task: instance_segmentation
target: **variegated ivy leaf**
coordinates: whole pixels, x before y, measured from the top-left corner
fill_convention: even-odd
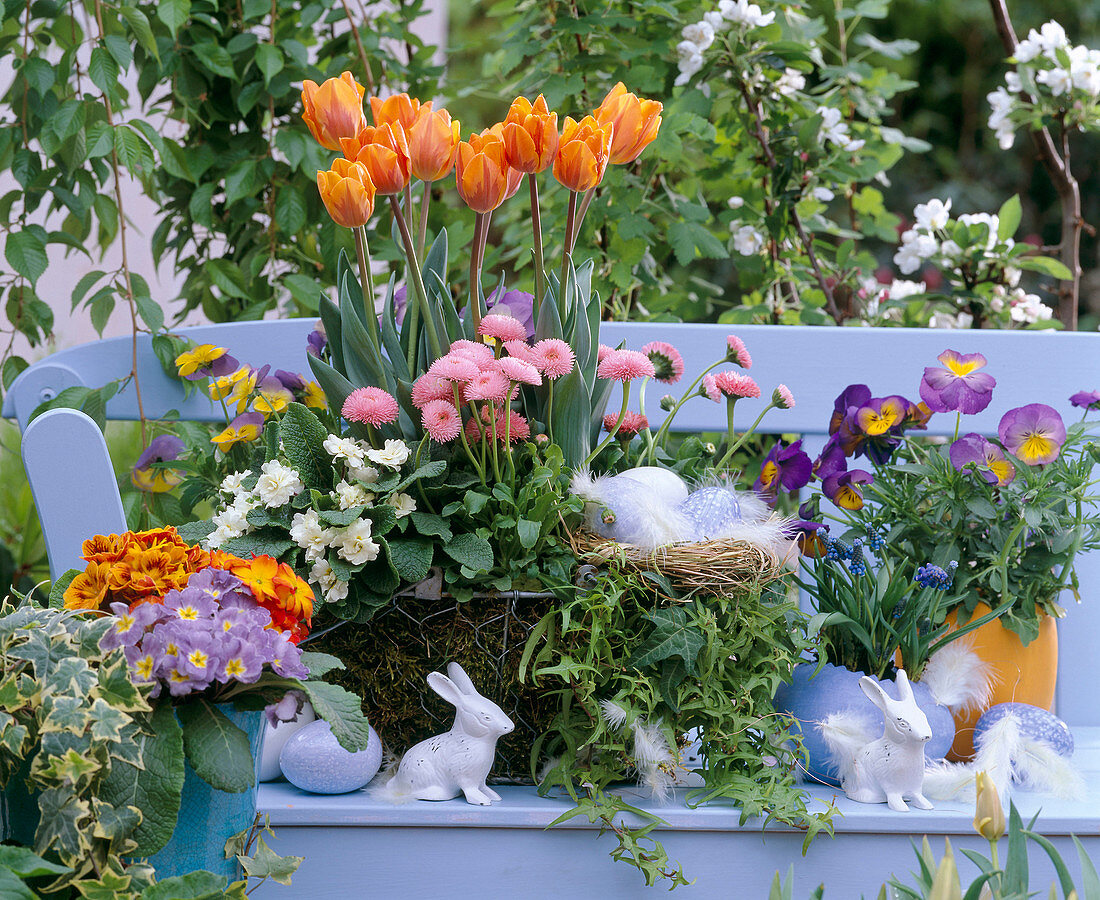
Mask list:
[[[39,727],[40,733],[60,732],[83,735],[89,723],[89,712],[81,697],[65,695],[48,695],[44,698],[43,705],[46,714]]]
[[[35,852],[42,853],[53,847],[61,854],[63,860],[84,856],[91,849],[90,830],[85,827],[90,815],[89,803],[74,796],[68,788],[54,787],[43,791],[39,798],[41,820],[36,837]]]
[[[116,807],[97,798],[92,798],[92,804],[96,823],[93,829],[93,835],[98,838],[120,842],[130,836],[142,820],[142,813],[135,806],[124,806]]]
[[[90,667],[85,659],[77,656],[71,656],[60,661],[49,675],[49,690],[56,693],[80,696],[88,693],[96,683],[97,679],[96,674]]]
[[[49,757],[47,766],[38,773],[39,777],[77,784],[83,779],[92,775],[101,768],[100,764],[80,754],[74,749],[70,748],[64,755],[59,757],[55,756]]]
[[[101,698],[96,698],[91,706],[91,735],[94,740],[117,742],[121,740],[122,728],[133,720],[129,716],[114,708]]]
[[[0,751],[6,751],[17,758],[22,756],[29,742],[29,730],[7,713],[0,713]]]
[[[92,691],[92,695],[100,697],[116,709],[126,712],[142,711],[150,708],[138,689],[131,680],[124,656],[120,653],[104,660],[98,670],[98,684]]]

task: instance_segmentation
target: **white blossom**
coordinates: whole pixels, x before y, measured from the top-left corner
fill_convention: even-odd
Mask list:
[[[821,186],[813,188],[812,195],[815,199],[821,202],[828,202],[834,199],[835,195],[833,191],[828,188]]]
[[[739,196],[732,196],[728,199],[727,204],[730,209],[736,209],[741,208],[744,204],[744,198]]]
[[[323,443],[324,449],[335,459],[343,459],[353,466],[361,466],[364,461],[364,450],[356,441],[338,436],[330,433]]]
[[[718,10],[727,21],[747,25],[751,27],[761,27],[771,24],[774,20],[776,15],[775,11],[763,14],[760,6],[747,0],[719,0]]]
[[[407,516],[416,510],[416,504],[414,498],[406,493],[397,493],[392,495],[384,502],[395,509],[397,519]]]
[[[244,480],[251,474],[251,469],[238,473],[233,473],[225,477],[220,485],[220,491],[224,493],[236,494],[240,491]]]
[[[297,472],[276,460],[268,460],[261,468],[262,473],[256,484],[255,493],[258,499],[268,508],[279,507],[289,502],[291,498],[303,490],[304,486]]]
[[[310,572],[309,580],[321,588],[326,602],[331,602],[346,599],[348,591],[348,582],[338,580],[335,574],[327,560],[322,559],[315,562]]]
[[[788,67],[780,77],[774,82],[774,89],[779,95],[786,96],[791,96],[796,92],[804,89],[805,85],[805,77],[798,70]]]
[[[394,439],[384,441],[384,448],[367,450],[367,456],[371,462],[393,469],[398,469],[408,460],[410,453],[409,449],[403,441]]]
[[[891,283],[885,290],[885,292],[891,300],[899,300],[926,292],[926,286],[923,281],[918,281],[902,279],[894,279]]]
[[[819,135],[820,140],[830,142],[849,152],[855,152],[862,148],[865,142],[861,140],[853,140],[850,135],[848,123],[841,121],[842,115],[839,109],[832,107],[820,107],[815,111],[822,116],[823,121]]]
[[[338,547],[338,555],[353,565],[361,565],[377,558],[380,551],[380,546],[372,540],[372,522],[367,519],[358,519],[337,535],[336,540],[333,545]]]
[[[1051,69],[1039,71],[1035,77],[1037,83],[1047,85],[1053,96],[1058,97],[1069,92],[1073,85],[1071,74],[1068,70],[1058,67]]]
[[[921,234],[911,229],[902,234],[902,243],[892,259],[903,274],[911,274],[919,270],[923,262],[933,256],[939,248],[938,242],[931,235]]]
[[[973,322],[973,318],[970,314],[963,312],[953,315],[949,313],[934,312],[929,321],[929,328],[948,329],[966,329],[970,328]]]
[[[1037,295],[1024,292],[1022,289],[1016,289],[1009,295],[1010,317],[1014,322],[1028,324],[1043,320],[1049,320],[1052,316],[1052,309],[1044,304]]]
[[[949,199],[945,202],[938,199],[932,199],[926,203],[917,205],[914,210],[914,216],[918,228],[927,232],[941,230],[945,228],[949,220],[949,215],[952,201]]]
[[[357,483],[351,484],[342,479],[336,487],[335,496],[338,500],[340,510],[346,510],[356,506],[366,505],[374,500],[374,494],[366,491]]]
[[[696,23],[684,26],[681,32],[682,37],[696,46],[699,52],[706,50],[714,41],[715,37],[715,30],[709,22],[705,20]]]
[[[751,225],[742,225],[736,232],[733,239],[733,244],[736,251],[744,256],[754,255],[760,251],[764,245],[765,241],[764,235]]]
[[[986,241],[986,249],[991,250],[998,244],[999,217],[995,214],[983,213],[961,214],[956,221],[967,226],[978,225],[985,225],[987,230]],[[1006,242],[1010,247],[1014,242],[1010,240]]]
[[[289,531],[290,537],[302,548],[306,550],[305,556],[308,562],[321,559],[334,537],[334,531],[321,525],[318,514],[315,510],[310,509],[302,513],[296,513],[293,518],[291,527]]]
[[[710,25],[714,32],[718,32],[723,30],[729,26],[729,22],[724,18],[720,12],[716,11],[709,11],[703,14],[704,22]]]

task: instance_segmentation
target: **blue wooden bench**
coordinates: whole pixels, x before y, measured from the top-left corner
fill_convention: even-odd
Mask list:
[[[539,798],[530,787],[501,788],[505,802],[486,809],[455,801],[381,807],[361,793],[332,797],[307,795],[282,782],[259,786],[259,808],[271,816],[278,851],[307,857],[290,889],[266,885],[258,896],[306,898],[479,896],[486,897],[637,897],[642,885],[636,872],[606,858],[613,842],[582,821],[543,831],[567,806],[567,801]],[[1054,406],[1069,420],[1079,416],[1067,403],[1070,393],[1100,387],[1100,336],[1082,334],[646,324],[606,324],[602,342],[636,348],[653,339],[669,340],[685,354],[688,380],[722,353],[727,332],[742,336],[754,358],[752,373],[765,392],[782,381],[798,400],[795,409],[769,413],[762,431],[803,434],[813,448],[821,446],[834,398],[848,383],[865,382],[876,395],[898,393],[915,398],[922,370],[945,348],[984,353],[998,382],[995,404],[967,424],[973,429],[995,434],[999,414],[1012,405],[1041,401]],[[831,898],[872,897],[893,872],[903,876],[916,867],[909,837],[950,837],[953,843],[982,849],[972,830],[972,807],[942,802],[934,811],[893,814],[883,806],[855,805],[826,788],[810,788],[814,802],[837,801],[836,837],[817,839],[804,859],[798,830],[752,823],[739,827],[737,810],[720,805],[689,811],[680,800],[654,810],[668,822],[660,839],[697,882],[690,896],[763,898],[775,871],[795,867],[795,897],[823,882]],[[80,543],[88,534],[124,530],[125,521],[105,443],[96,425],[80,412],[55,409],[26,424],[33,408],[71,385],[97,386],[130,372],[131,341],[121,337],[59,352],[24,371],[8,393],[2,412],[24,426],[23,456],[42,520],[53,573],[78,565]],[[1066,603],[1068,615],[1060,626],[1060,674],[1056,710],[1074,730],[1088,792],[1072,802],[1018,793],[1017,802],[1025,819],[1039,811],[1039,829],[1052,838],[1078,871],[1068,834],[1082,835],[1095,859],[1100,859],[1100,708],[1090,687],[1100,628],[1100,554],[1080,562],[1083,604]],[[197,342],[224,345],[242,362],[306,372],[305,340],[311,319],[194,327],[184,333]],[[175,409],[185,419],[215,421],[221,415],[199,394],[185,400],[179,383],[163,374],[145,338],[137,346],[144,409],[151,419]],[[676,424],[683,430],[724,431],[724,407],[699,399],[686,404]],[[134,391],[129,387],[107,403],[108,419],[137,419]],[[1033,850],[1034,886],[1045,887],[1054,876],[1044,857]],[[647,410],[656,424],[661,418],[658,384],[650,389]],[[951,416],[933,417],[930,433],[945,434],[955,427]],[[963,872],[974,871],[960,855]]]

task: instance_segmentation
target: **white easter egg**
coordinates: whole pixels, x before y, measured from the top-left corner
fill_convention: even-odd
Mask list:
[[[373,728],[369,728],[369,741],[366,749],[352,754],[339,745],[327,721],[318,720],[297,731],[286,743],[280,754],[280,766],[286,779],[300,789],[311,793],[326,794],[346,793],[364,787],[377,773],[381,764],[382,753],[380,740]]]
[[[680,504],[679,509],[693,525],[693,540],[700,541],[719,539],[733,527],[742,523],[743,519],[740,505],[736,491],[722,487],[714,486],[700,488],[693,492]]]

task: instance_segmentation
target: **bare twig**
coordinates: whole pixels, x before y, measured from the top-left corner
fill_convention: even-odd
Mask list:
[[[347,20],[351,28],[364,74],[369,94],[373,96],[376,92],[369,62],[359,32],[359,26],[349,7],[347,0],[341,0]]]

